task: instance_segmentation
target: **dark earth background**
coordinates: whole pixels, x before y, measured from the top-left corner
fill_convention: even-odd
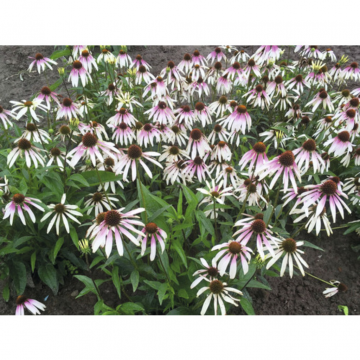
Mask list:
[[[348,286],[348,292],[340,293],[331,298],[327,299],[321,294],[327,285],[308,276],[304,277],[296,276],[291,280],[287,274],[282,278],[267,278],[273,291],[251,288],[249,292],[253,300],[253,304],[256,314],[263,315],[331,315],[342,314],[338,309],[338,305],[348,305],[350,315],[357,315],[360,311],[360,262],[356,258],[360,255],[353,252],[352,247],[360,244],[360,237],[355,233],[343,236],[345,229],[337,229],[331,237],[323,236],[321,238],[302,232],[296,240],[306,240],[324,249],[325,253],[311,248],[306,248],[304,257],[310,267],[308,272],[327,281],[337,279]],[[34,73],[30,74],[26,71],[31,61],[27,56],[34,56],[38,51],[48,58],[54,50],[54,46],[0,46],[0,105],[7,109],[11,109],[10,100],[21,100],[26,99],[46,85],[54,83],[58,78],[58,74],[54,65],[54,72],[48,72],[48,79],[42,74]],[[93,307],[97,300],[96,296],[90,293],[78,299],[74,299],[83,288],[83,284],[75,278],[69,276],[60,288],[58,295],[54,296],[49,288],[38,281],[29,277],[25,295],[46,304],[47,308],[44,314],[51,315],[88,315],[93,314]],[[129,54],[132,58],[139,54],[152,66],[152,73],[156,76],[166,65],[169,60],[179,63],[186,52],[192,53],[197,48],[203,56],[207,56],[216,46],[129,46]],[[100,287],[105,303],[112,307],[117,307],[119,300],[116,291],[112,284],[107,282]],[[348,55],[351,61],[360,61],[360,46],[331,46],[338,58],[343,54]],[[0,315],[11,315],[15,313],[15,293],[12,292],[9,302],[5,303],[1,295],[0,296]],[[238,49],[244,48],[251,56],[259,46],[238,46]],[[332,227],[337,227],[357,219],[352,216]],[[233,310],[231,314],[246,314],[240,307]],[[65,89],[59,87],[56,92],[65,96]],[[321,51],[329,47],[325,45],[319,47]],[[101,274],[94,274],[95,278],[102,278]],[[132,288],[128,287],[127,292],[131,295]],[[0,295],[2,293],[2,284],[0,280]],[[349,83],[348,88],[352,89],[354,85]],[[288,55],[288,51],[286,46],[285,59]]]

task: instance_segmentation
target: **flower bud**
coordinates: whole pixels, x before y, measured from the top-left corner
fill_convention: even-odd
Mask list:
[[[62,67],[58,67],[58,70],[57,68],[59,75],[63,75],[65,71],[66,70]]]

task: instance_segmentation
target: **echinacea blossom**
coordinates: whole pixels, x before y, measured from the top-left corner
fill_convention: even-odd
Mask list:
[[[268,160],[266,153],[266,145],[262,142],[258,142],[254,144],[253,148],[244,154],[241,158],[239,162],[240,170],[243,170],[248,163],[248,171],[249,175],[254,171],[255,171],[266,163]]]
[[[108,258],[111,253],[114,239],[115,239],[117,250],[120,256],[123,256],[124,250],[123,242],[125,236],[137,246],[141,245],[139,241],[131,232],[135,233],[141,236],[146,236],[133,226],[145,226],[141,221],[137,220],[139,216],[135,215],[146,210],[141,208],[124,213],[122,211],[126,208],[121,208],[117,210],[110,210],[105,213],[103,221],[92,229],[91,234],[91,238],[93,238],[92,246],[93,254],[101,247],[105,247],[105,253]]]
[[[239,62],[233,62],[231,66],[224,71],[223,76],[227,74],[230,80],[234,80],[234,78],[242,75],[242,71],[241,66]]]
[[[316,151],[317,146],[315,141],[313,139],[309,139],[303,143],[301,147],[292,151],[295,156],[295,161],[300,171],[304,173],[309,169],[310,165],[311,160],[314,173],[321,172],[322,166],[324,166],[324,162],[320,154],[319,155]]]
[[[88,82],[92,82],[91,76],[90,75],[86,69],[79,60],[75,60],[72,65],[73,67],[69,75],[68,81],[70,81],[71,79],[72,86],[77,87],[79,82],[79,77],[81,80],[82,86],[85,87]]]
[[[211,115],[211,111],[205,104],[201,102],[197,102],[195,105],[195,109],[194,112],[197,117],[201,122],[203,127],[207,126],[205,125],[207,124],[211,124],[212,122]]]
[[[133,111],[133,106],[143,107],[143,105],[137,101],[135,96],[131,96],[129,92],[124,92],[126,93],[120,93],[116,98],[117,102],[118,100],[117,110],[121,110],[121,108],[125,107],[129,108],[132,113]]]
[[[232,186],[222,188],[223,184],[223,181],[220,181],[220,183],[216,185],[214,179],[213,181],[212,179],[211,184],[207,181],[206,182],[207,189],[201,188],[196,188],[198,189],[196,190],[207,196],[198,204],[200,205],[204,203],[212,203],[216,202],[220,204],[224,204],[224,202],[225,196],[229,196],[233,195],[232,190]]]
[[[323,106],[323,110],[328,109],[330,112],[334,110],[334,107],[328,94],[325,90],[326,89],[320,89],[319,91],[314,98],[314,99],[307,103],[306,106],[313,105],[312,112],[315,112],[318,107],[322,104]]]
[[[134,126],[137,120],[126,108],[121,108],[118,110],[116,110],[116,114],[107,120],[106,123],[108,125],[118,126],[123,122],[129,126]]]
[[[207,61],[205,57],[201,55],[199,51],[197,50],[196,49],[193,53],[192,61],[194,65],[206,66],[207,65]]]
[[[275,250],[275,256],[270,260],[266,266],[266,269],[268,269],[273,265],[280,259],[283,254],[285,255],[282,261],[282,264],[280,272],[280,276],[284,275],[287,266],[288,264],[290,279],[293,275],[293,261],[294,259],[302,275],[305,276],[303,265],[307,268],[309,267],[305,260],[300,255],[305,253],[297,248],[305,243],[302,241],[296,241],[292,238],[288,238],[283,240],[279,244],[279,249]]]
[[[349,131],[349,132],[353,129],[355,125],[359,127],[359,115],[358,111],[352,108],[350,108],[346,110],[338,113],[334,115],[333,120],[334,120],[334,124],[337,126],[341,124],[345,125],[344,130]]]
[[[9,120],[8,116],[11,116],[9,117],[14,118],[12,112],[3,108],[4,107],[0,106],[0,119],[2,122],[5,129],[5,130],[13,126],[12,122]]]
[[[224,113],[225,111],[229,109],[231,100],[228,100],[226,96],[224,95],[222,95],[218,100],[210,104],[209,107],[208,107],[211,113],[215,113],[216,117],[221,117]]]
[[[324,136],[326,136],[330,134],[330,130],[328,130],[332,127],[333,121],[332,114],[326,114],[325,117],[317,121],[317,125],[318,129],[317,130],[314,134],[314,138],[316,138],[316,140],[325,129]]]
[[[39,143],[44,142],[42,143],[48,144],[51,139],[48,133],[44,130],[40,129],[33,123],[30,122],[26,124],[26,128],[21,137],[15,140],[14,142],[18,142],[19,140],[23,138],[28,140],[32,142]]]
[[[285,152],[266,163],[262,166],[258,168],[256,172],[259,176],[259,180],[265,179],[264,178],[269,175],[271,176],[275,175],[272,180],[269,187],[271,190],[276,183],[281,174],[282,176],[283,174],[284,190],[285,191],[289,188],[289,178],[294,189],[297,189],[297,186],[295,176],[297,177],[299,182],[301,182],[301,177],[300,172],[296,163],[294,155],[292,151],[285,151]]]
[[[337,183],[329,179],[320,184],[316,185],[309,185],[305,186],[305,189],[309,190],[309,191],[301,195],[303,199],[302,203],[308,214],[308,210],[312,205],[317,203],[316,212],[316,216],[320,215],[325,207],[326,201],[329,200],[330,209],[333,217],[333,222],[336,222],[336,207],[340,213],[342,218],[344,218],[344,208],[350,213],[352,212],[341,198],[342,197],[347,198],[349,197],[338,188]]]
[[[117,181],[107,181],[102,183],[104,184],[100,184],[98,188],[98,191],[104,191],[106,192],[110,188],[113,193],[116,193],[116,185],[118,185],[122,188],[125,188],[120,180],[115,180]],[[104,161],[104,163],[99,166],[99,170],[108,172],[115,173],[114,169],[116,164],[114,159],[109,157],[107,157]],[[121,156],[124,154],[120,151],[121,155],[117,153],[117,157]]]
[[[35,64],[40,75],[41,71],[45,71],[46,66],[47,67],[52,70],[52,68],[50,64],[57,65],[57,62],[54,61],[46,57],[45,57],[40,53],[36,53],[35,57],[29,57],[30,59],[34,59],[29,66],[28,71],[31,72]]]
[[[87,49],[87,46],[85,45],[74,45],[73,48],[72,52],[72,56],[75,60],[78,56],[80,56],[82,51]]]
[[[296,199],[295,204],[291,210],[290,209],[290,214],[292,214],[293,210],[302,202],[302,198],[300,198],[300,195],[304,193],[308,190],[303,187],[299,187],[295,190],[294,188],[290,188],[286,191],[283,192],[287,194],[283,196],[282,199],[284,201],[283,206],[284,207],[291,201]]]
[[[124,122],[123,122],[118,125],[119,126],[109,125],[110,128],[113,128],[113,132],[112,139],[115,143],[120,143],[120,145],[130,146],[133,140],[136,139],[136,136],[132,129]]]
[[[38,108],[46,112],[48,110],[45,106],[41,104],[42,100],[34,99],[35,100],[31,101],[22,100],[22,102],[15,101],[11,101],[9,102],[13,104],[12,114],[13,112],[16,116],[16,120],[18,120],[23,116],[28,113],[30,115],[32,119],[37,121],[39,122],[40,120],[38,116],[35,111]]]
[[[177,66],[179,70],[184,71],[184,68],[186,73],[189,73],[192,67],[193,67],[193,63],[192,58],[190,54],[186,53],[184,56],[182,61]]]
[[[49,87],[45,86],[43,87],[42,87],[39,94],[36,98],[37,100],[41,101],[45,100],[46,101],[47,109],[50,109],[50,102],[53,101],[58,105],[60,104],[58,98],[57,99],[58,94],[52,91],[51,90]]]
[[[352,62],[351,64],[343,69],[341,76],[342,77],[347,80],[350,79],[356,81],[358,81],[360,78],[360,71],[359,66],[357,62]]]
[[[172,162],[180,160],[184,158],[189,158],[187,152],[181,149],[177,146],[175,145],[171,145],[173,146],[163,146],[164,150],[165,149],[161,156],[157,159],[160,161],[166,160],[166,162]]]
[[[184,125],[178,124],[180,125],[174,124],[170,129],[170,130],[167,135],[167,141],[172,144],[175,145],[176,141],[179,145],[186,145],[187,141],[189,138],[186,133],[186,129]],[[164,140],[166,143],[165,137],[164,135]]]
[[[152,158],[154,156],[160,156],[160,154],[156,152],[143,152],[139,146],[134,144],[130,146],[127,150],[127,154],[123,155],[118,162],[115,167],[115,172],[118,176],[123,170],[123,179],[125,180],[127,179],[127,175],[129,171],[131,165],[132,177],[132,181],[135,181],[137,176],[137,161],[142,166],[150,178],[152,178],[152,174],[149,168],[142,159],[146,159],[156,165],[162,169],[163,168],[161,164]]]
[[[29,204],[35,207],[44,213],[44,209],[35,202],[41,203],[41,201],[37,199],[30,197],[26,197],[19,193],[13,196],[12,201],[7,204],[5,208],[5,211],[3,219],[10,217],[10,225],[13,225],[13,221],[15,213],[17,213],[23,224],[26,225],[26,221],[24,215],[24,210],[28,213],[34,224],[36,221],[35,215],[27,204]]]
[[[166,68],[162,69],[160,76],[163,78],[167,77],[168,84],[169,83],[173,80],[171,79],[175,79],[178,81],[182,80],[182,74],[181,76],[182,71],[177,67],[173,61],[169,61]]]
[[[153,222],[149,222],[151,223],[146,224],[144,228],[140,231],[144,234],[143,235],[139,235],[137,240],[141,243],[141,255],[143,256],[146,250],[147,242],[150,241],[150,248],[151,246],[150,255],[150,261],[154,261],[156,254],[156,241],[158,241],[160,245],[162,254],[165,249],[165,243],[167,236],[166,232],[159,227]]]
[[[40,310],[45,311],[46,306],[38,301],[33,299],[30,299],[24,296],[25,295],[21,295],[16,298],[16,310],[15,315],[21,315],[19,316],[25,315],[25,311],[24,313],[25,308],[27,309],[34,315],[40,314]]]
[[[192,111],[189,105],[185,105],[176,110],[175,109],[174,114],[176,114],[176,122],[180,123],[178,124],[183,124],[187,127],[192,126],[195,121],[196,117],[193,110]]]
[[[121,90],[118,88],[116,82],[111,82],[105,91],[101,92],[101,95],[105,95],[107,99],[106,103],[108,104],[106,105],[111,105],[113,101],[116,96],[120,95]]]
[[[204,277],[204,280],[208,282],[210,286],[203,287],[198,291],[196,296],[198,297],[207,291],[210,291],[210,294],[206,298],[202,306],[201,315],[205,315],[211,302],[212,298],[214,299],[214,312],[216,316],[218,312],[218,304],[222,315],[226,315],[226,309],[224,303],[224,301],[233,305],[237,307],[239,305],[235,302],[239,302],[240,300],[233,297],[228,292],[234,292],[239,295],[244,295],[240,290],[227,286],[227,283],[221,281],[216,279],[214,280],[210,280]]]
[[[90,215],[95,208],[95,216],[107,210],[110,210],[117,206],[111,201],[119,201],[115,198],[111,196],[115,194],[105,194],[101,192],[96,192],[94,193],[90,193],[91,198],[84,203],[85,208],[86,207],[92,207],[87,211],[87,215]]]
[[[210,266],[207,261],[203,258],[200,258],[200,261],[204,268],[205,269],[200,269],[194,272],[193,276],[199,275],[192,283],[190,287],[190,289],[192,289],[198,285],[203,279],[209,277],[209,281],[215,280],[219,273],[219,271],[216,265],[216,261],[213,259]]]
[[[137,141],[140,146],[144,146],[147,147],[150,143],[153,147],[154,143],[154,139],[155,140],[160,143],[161,139],[161,133],[156,127],[149,123],[145,124],[138,130],[137,135]]]
[[[233,56],[230,60],[231,65],[232,64],[236,61],[241,62],[239,63],[244,63],[248,61],[250,57],[243,49],[239,51],[235,51]]]
[[[249,77],[251,73],[255,74],[256,77],[261,77],[261,74],[260,69],[258,65],[254,59],[249,59],[247,63],[247,64],[243,70],[243,73],[246,78],[250,78]]]
[[[82,114],[79,109],[77,104],[76,104],[69,98],[64,98],[58,109],[56,119],[64,118],[66,119],[77,118],[78,115],[82,116]]]
[[[222,160],[226,161],[230,161],[232,156],[232,153],[230,148],[226,142],[224,141],[219,141],[217,145],[216,144],[211,153],[211,160],[216,159],[218,159],[218,161],[222,161]]]
[[[226,131],[224,127],[223,127],[219,124],[215,124],[213,129],[208,138],[208,141],[212,144],[214,144],[216,140],[217,136],[220,140],[221,141],[228,141],[228,137],[230,134]]]
[[[99,138],[101,140],[103,140],[103,136],[106,140],[108,140],[108,136],[105,127],[101,124],[96,121],[91,121],[88,123],[79,123],[78,127],[81,134],[84,135],[89,132],[93,134]]]
[[[191,95],[193,95],[193,97],[196,90],[200,99],[202,95],[204,95],[209,96],[210,92],[210,89],[208,85],[201,76],[198,79],[191,84]]]
[[[211,149],[205,136],[199,129],[196,128],[191,131],[188,144],[186,150],[190,155],[191,153],[191,158],[194,159],[197,155],[197,154],[202,157],[205,156],[205,152],[211,150]]]
[[[98,139],[96,135],[92,134],[91,132],[87,132],[86,134],[82,136],[82,140],[80,144],[68,153],[68,158],[71,158],[69,165],[74,168],[81,158],[90,159],[93,165],[96,166],[96,158],[101,162],[105,161],[104,160],[102,153],[104,153],[111,157],[115,157],[114,153],[119,153],[119,151],[112,142],[106,142]]]
[[[229,240],[228,243],[225,243],[214,246],[211,250],[220,250],[217,254],[213,260],[217,262],[220,258],[221,259],[218,264],[219,272],[222,277],[230,263],[230,268],[229,273],[230,279],[234,279],[236,275],[237,269],[237,261],[241,259],[241,263],[244,275],[248,272],[249,268],[248,263],[251,259],[251,254],[252,250],[248,247],[244,245],[237,241]]]
[[[356,195],[351,198],[352,204],[355,205],[360,201],[360,199],[355,196],[359,196],[360,188],[360,177],[358,176],[354,177],[352,177],[344,179],[346,180],[344,186],[343,191],[348,193],[348,195],[352,195],[350,194]]]
[[[141,55],[137,55],[129,67],[129,68],[133,68],[131,67],[135,66],[137,70],[138,70],[140,66],[144,66],[148,71],[151,67],[145,60],[144,61]]]
[[[256,178],[250,178],[245,180],[245,181],[241,179],[237,185],[234,190],[236,192],[240,192],[238,199],[241,202],[248,202],[249,206],[253,206],[258,205],[261,209],[260,202],[261,199],[266,205],[268,201],[264,198],[263,194],[264,190],[266,193],[268,192],[267,185],[264,181],[257,181]]]
[[[214,85],[217,80],[221,75],[223,73],[222,66],[221,62],[216,62],[213,66],[208,69],[204,78],[204,80],[208,82],[209,84]],[[193,70],[194,72],[196,69],[196,64]]]
[[[124,49],[120,49],[119,52],[119,53],[116,59],[116,65],[120,67],[120,68],[127,67],[131,64],[132,61],[130,56],[128,54]]]
[[[305,80],[301,74],[298,74],[293,78],[285,82],[286,88],[287,86],[287,90],[291,90],[293,89],[297,91],[298,93],[302,94],[304,90],[304,86],[310,88],[310,87],[309,83]]]
[[[206,179],[206,175],[209,177],[211,177],[207,166],[204,161],[200,156],[197,156],[193,159],[189,160],[185,162],[186,166],[184,170],[184,175],[188,175],[191,180],[195,174],[200,182],[201,182]]]
[[[279,75],[275,77],[274,81],[272,81],[267,84],[266,91],[270,98],[274,95],[277,96],[277,95],[281,95],[281,97],[285,97],[287,93],[283,80],[282,76]]]
[[[81,51],[81,54],[78,59],[81,63],[85,69],[90,74],[92,71],[92,66],[97,70],[98,70],[98,66],[95,59],[91,54],[91,52],[87,49],[85,49]]]
[[[149,114],[149,119],[153,119],[154,122],[158,122],[161,124],[168,124],[172,125],[173,122],[175,118],[173,111],[169,108],[165,102],[161,101],[157,105],[144,113],[145,114]]]
[[[169,183],[173,184],[176,182],[182,182],[185,186],[187,178],[185,173],[184,172],[186,165],[184,160],[177,160],[179,161],[169,162],[165,168],[163,174],[164,172],[163,178],[165,179],[167,186]]]
[[[155,79],[154,75],[151,74],[145,66],[141,65],[138,69],[136,73],[136,75],[135,84],[140,85],[143,81],[147,84],[148,84],[153,80]]]
[[[349,102],[353,98],[351,93],[349,89],[343,89],[342,91],[336,92],[333,94],[332,95],[334,98],[333,102],[336,103],[338,102],[338,106],[340,106]]]
[[[248,97],[246,101],[248,103],[254,107],[261,107],[262,111],[266,107],[267,111],[269,108],[270,104],[272,104],[271,100],[269,96],[262,85],[260,84],[255,87],[255,88],[251,90],[247,93],[243,95],[244,98]]]
[[[331,145],[328,151],[329,154],[334,153],[334,156],[337,157],[342,155],[346,153],[348,154],[352,152],[353,147],[352,143],[348,140],[350,140],[350,134],[349,132],[345,130],[338,133],[334,138],[330,139],[324,143],[325,147],[331,144]]]
[[[277,60],[280,58],[281,54],[281,50],[278,46],[274,45],[261,45],[257,50],[254,55],[254,59],[261,65],[262,64],[268,60],[273,59],[273,60]]]
[[[114,62],[115,64],[116,60],[116,59],[114,55],[108,49],[104,48],[102,48],[100,53],[97,59],[97,63],[99,63],[103,61],[105,63]]]
[[[76,140],[73,138],[81,135],[79,132],[73,130],[73,132],[68,125],[61,125],[58,132],[54,135],[56,135],[54,139],[54,140],[58,140],[59,137],[61,141],[64,142],[68,139],[67,138],[71,136],[71,141],[75,143],[76,143]]]
[[[317,205],[310,206],[310,210],[304,208],[300,209],[296,209],[290,212],[291,214],[300,215],[293,222],[294,224],[299,222],[307,218],[307,223],[306,221],[305,228],[310,233],[315,227],[316,235],[320,234],[322,221],[327,234],[329,236],[333,233],[330,222],[327,216],[326,207],[324,207],[323,211],[318,215],[316,215],[316,211]]]
[[[325,60],[326,60],[328,56],[332,62],[336,62],[337,60],[336,56],[334,52],[331,48],[327,48],[324,52],[323,50],[322,56],[323,55],[322,59]]]
[[[266,223],[261,219],[256,219],[249,223],[244,223],[240,220],[241,221],[236,222],[234,226],[241,226],[241,228],[233,234],[233,238],[242,245],[246,246],[253,235],[256,240],[257,250],[263,260],[265,257],[263,249],[263,244],[274,257],[274,251],[269,241],[273,241],[272,242],[276,248],[278,245],[278,239],[272,236],[271,230],[267,229]],[[238,237],[235,239],[236,235]]]
[[[45,165],[48,167],[52,165],[53,163],[57,165],[61,171],[62,170],[64,169],[63,165],[66,160],[68,162],[65,157],[66,156],[65,152],[61,151],[59,148],[55,147],[53,147],[49,152],[49,160],[47,164]]]
[[[331,297],[335,295],[339,292],[346,292],[348,289],[348,287],[344,284],[336,280],[331,280],[328,282],[334,286],[330,288],[326,288],[323,292],[323,295],[327,298]]]
[[[60,223],[62,219],[62,221],[68,234],[70,231],[69,223],[67,218],[68,218],[74,221],[79,224],[81,224],[76,218],[75,216],[83,216],[81,212],[74,210],[79,207],[76,205],[65,205],[66,198],[66,194],[64,193],[61,198],[60,203],[56,204],[51,204],[47,207],[53,210],[44,215],[40,221],[42,222],[49,218],[52,215],[54,215],[49,224],[47,230],[48,234],[56,222],[56,233],[59,237],[60,231]]]
[[[239,180],[239,178],[237,174],[235,169],[233,167],[226,164],[223,164],[222,169],[217,175],[216,181],[219,182],[223,180],[224,186],[225,187],[227,186],[228,182],[231,183],[234,188],[236,187]]]
[[[228,94],[231,92],[232,86],[232,82],[227,77],[229,76],[226,74],[224,74],[217,79],[216,90],[220,95],[227,94]]]
[[[30,168],[33,161],[35,168],[37,168],[39,162],[44,167],[44,159],[40,153],[40,151],[44,151],[44,150],[36,147],[28,140],[22,137],[18,142],[16,147],[11,151],[7,157],[7,164],[9,168],[13,166],[19,155],[21,157],[25,156],[26,166]]]
[[[209,63],[213,63],[217,61],[220,62],[223,60],[226,61],[226,55],[223,53],[221,48],[220,47],[216,47],[207,57],[207,60],[211,62]]]

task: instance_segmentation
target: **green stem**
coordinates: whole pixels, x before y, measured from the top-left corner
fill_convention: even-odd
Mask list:
[[[306,274],[313,278],[325,283],[333,287],[337,287],[336,286],[326,281],[311,274],[305,271],[304,270],[305,274]],[[296,265],[293,266],[299,270],[299,266],[298,268]]]

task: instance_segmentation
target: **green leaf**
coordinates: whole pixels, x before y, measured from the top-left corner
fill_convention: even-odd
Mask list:
[[[212,236],[215,236],[215,231],[213,226],[211,220],[206,217],[204,212],[199,210],[195,212],[195,214],[197,219],[202,225],[205,231],[209,232]]]
[[[51,91],[55,91],[62,83],[62,79],[61,78],[59,79],[53,84],[49,87]]]
[[[128,302],[126,303],[121,304],[119,309],[125,314],[128,315],[132,315],[137,312],[145,312],[145,309],[140,304]]]
[[[140,277],[139,274],[139,272],[135,269],[134,269],[131,274],[130,277],[131,283],[133,288],[133,292],[135,292],[138,286]]]
[[[162,303],[163,301],[168,288],[168,283],[162,283],[157,293],[159,300],[160,305],[162,305]]]
[[[69,48],[65,48],[67,49],[57,50],[55,51],[51,54],[50,59],[55,60],[61,57],[66,56],[70,56],[71,54],[71,50]]]
[[[149,216],[148,222],[154,222],[164,211],[168,209],[171,205],[168,205],[159,209],[154,213],[153,214],[150,218]]]
[[[339,310],[344,312],[344,315],[349,315],[349,311],[347,306],[339,305],[338,304],[338,308]]]
[[[70,230],[70,236],[73,242],[77,249],[79,249],[79,241],[76,229],[73,226]]]
[[[186,299],[189,299],[189,296],[186,290],[184,289],[180,289],[178,292],[178,296]]]
[[[105,257],[103,256],[97,256],[92,262],[89,267],[90,269],[94,267],[96,265],[101,261],[105,259]]]
[[[25,265],[21,262],[15,262],[15,261],[9,266],[10,272],[10,276],[13,280],[17,294],[20,295],[24,293],[27,281],[26,270],[26,269]]]
[[[268,224],[270,220],[270,216],[271,216],[273,210],[273,206],[271,205],[270,204],[264,213],[264,217],[263,219],[266,224]]]
[[[12,246],[14,247],[12,248],[16,248],[20,245],[24,243],[33,238],[33,236],[25,236],[21,237],[15,240],[14,241]]]
[[[89,187],[90,186],[87,180],[82,175],[77,173],[78,174],[74,174],[69,177],[68,180],[72,180],[80,183],[87,187]]]
[[[182,216],[183,212],[182,206],[183,202],[183,194],[181,190],[180,189],[178,203],[177,207],[177,211],[179,216]]]
[[[38,274],[41,280],[53,291],[54,295],[56,295],[58,291],[59,285],[57,278],[57,275],[56,270],[52,264],[48,263],[45,265],[41,265],[39,269],[38,270]]]
[[[247,314],[248,315],[255,315],[255,312],[252,305],[250,301],[244,297],[242,297],[240,301],[240,304],[244,310]]]
[[[144,284],[145,283],[148,285],[152,288],[156,290],[159,290],[162,284],[163,283],[157,282],[159,281],[154,281],[144,280]]]
[[[313,248],[317,250],[324,251],[323,249],[307,241],[302,241],[304,242],[304,246],[307,247]]]
[[[178,240],[173,240],[171,243],[173,250],[174,248],[180,257],[182,261],[186,268],[187,268],[187,262],[186,255],[182,247],[182,246]]]
[[[247,285],[246,287],[255,288],[260,288],[268,290],[271,290],[271,287],[260,282],[255,280],[251,280]]]
[[[82,175],[85,180],[89,185],[87,186],[93,186],[100,185],[99,176],[101,180],[103,184],[107,182],[113,181],[117,181],[122,179],[122,175],[120,175],[116,176],[114,173],[106,171],[99,171],[93,170],[95,171],[89,171],[82,173]]]
[[[54,264],[58,253],[62,246],[64,242],[64,238],[62,237],[58,239],[55,245],[53,252],[53,264]]]
[[[2,295],[4,300],[6,301],[4,302],[8,302],[10,297],[10,290],[8,285],[7,283],[4,287]]]
[[[119,297],[121,300],[121,284],[119,274],[119,270],[117,266],[114,266],[112,272],[112,280],[115,287],[117,291]]]
[[[35,269],[36,259],[36,250],[31,256],[31,267],[33,273]]]

